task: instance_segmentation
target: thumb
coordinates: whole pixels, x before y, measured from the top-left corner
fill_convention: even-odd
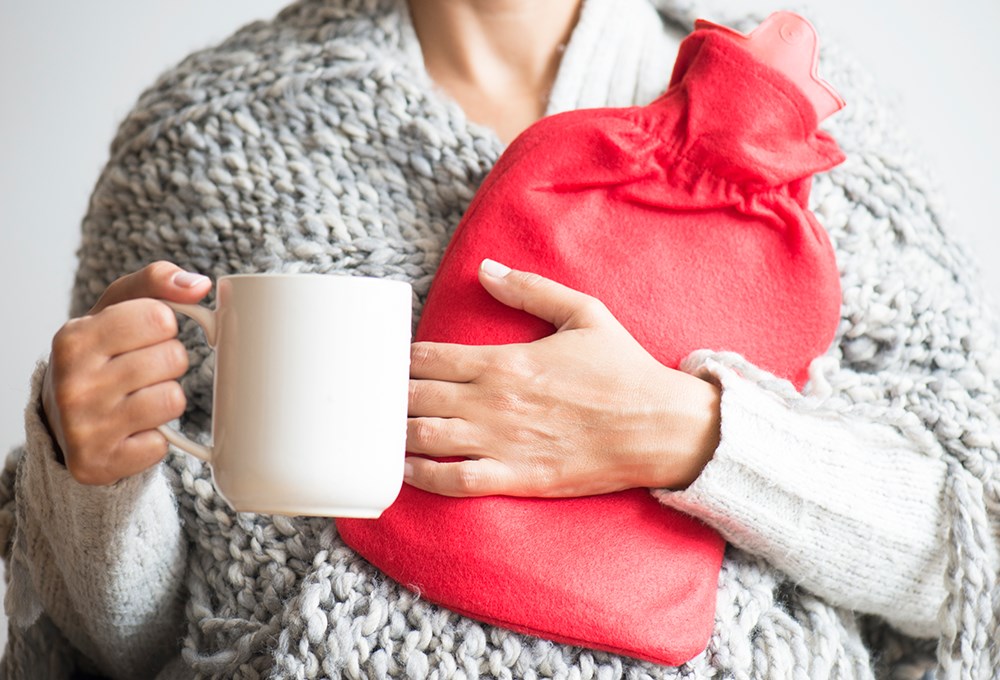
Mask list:
[[[525,311],[554,325],[559,331],[592,326],[609,313],[606,307],[597,299],[534,273],[514,270],[496,261],[485,259],[479,267],[479,280],[486,290],[499,301],[508,306]]]
[[[106,290],[91,311],[92,315],[109,306],[128,300],[142,298],[152,298],[191,304],[196,303],[206,296],[212,287],[211,280],[206,276],[186,271],[171,262],[157,261],[134,273],[117,279]]]

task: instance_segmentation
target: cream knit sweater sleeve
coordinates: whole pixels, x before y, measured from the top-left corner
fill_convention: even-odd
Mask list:
[[[768,380],[735,355],[693,354],[685,368],[722,386],[721,444],[699,478],[683,492],[656,491],[661,502],[703,519],[736,546],[768,560],[799,584],[837,606],[879,615],[908,635],[930,638],[941,633],[937,618],[945,597],[945,529],[943,512],[946,471],[940,448],[931,436],[922,436],[917,418],[903,418],[895,425],[843,415],[821,408],[820,400],[762,386]]]
[[[12,625],[24,630],[54,623],[71,647],[81,653],[103,673],[115,678],[151,678],[177,651],[178,641],[183,635],[183,580],[187,550],[172,491],[166,477],[168,466],[157,466],[109,487],[81,486],[56,459],[54,444],[41,417],[39,393],[45,366],[40,364],[33,377],[32,398],[26,411],[26,443],[19,455],[13,455],[7,465],[18,462],[16,484],[16,522],[11,522],[9,505],[0,517],[0,532],[8,532],[15,523],[14,536],[6,536],[10,547],[6,609]],[[52,659],[61,656],[53,649],[47,658],[37,658],[36,677],[50,677]]]

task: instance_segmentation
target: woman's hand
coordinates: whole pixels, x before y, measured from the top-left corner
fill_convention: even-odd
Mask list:
[[[61,449],[66,466],[75,479],[84,484],[109,485],[158,463],[167,452],[167,440],[154,428],[182,415],[187,402],[177,380],[189,367],[186,350],[177,338],[177,322],[173,310],[153,297],[180,303],[197,303],[211,290],[211,281],[206,277],[186,272],[169,262],[158,262],[112,283],[88,315],[68,321],[55,335],[42,390],[43,407],[52,434]]]
[[[549,321],[557,328],[556,334],[525,345],[471,346],[422,342],[412,346],[407,450],[427,457],[407,457],[406,482],[428,491],[453,496],[505,495],[546,497],[594,495],[638,487],[685,487],[694,480],[714,453],[719,437],[719,391],[717,386],[685,373],[665,367],[649,355],[598,300],[533,274],[515,271],[487,259],[480,270],[480,283],[499,301]],[[438,462],[435,457],[465,457],[460,462]]]

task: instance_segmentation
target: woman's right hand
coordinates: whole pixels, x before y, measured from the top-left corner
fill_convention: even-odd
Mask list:
[[[188,368],[187,352],[177,337],[177,322],[173,310],[160,300],[191,304],[199,302],[211,289],[210,278],[186,272],[170,262],[157,262],[112,283],[87,315],[68,321],[55,335],[42,389],[43,408],[52,434],[61,449],[66,467],[79,483],[107,486],[159,463],[167,451],[167,441],[155,428],[182,415],[187,401],[177,380]]]

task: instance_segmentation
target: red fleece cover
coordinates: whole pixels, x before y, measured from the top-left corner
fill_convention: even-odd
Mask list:
[[[417,334],[419,340],[472,344],[523,343],[554,333],[552,325],[495,301],[478,283],[477,268],[486,256],[519,269],[538,273],[601,299],[641,344],[663,364],[673,367],[699,347],[734,351],[802,388],[810,361],[829,347],[840,315],[839,275],[828,238],[806,207],[812,174],[838,164],[844,158],[832,138],[818,130],[815,109],[790,81],[717,32],[700,29],[683,42],[668,91],[647,107],[574,111],[540,120],[514,141],[487,178],[453,237],[432,287]],[[717,533],[695,519],[660,505],[644,488],[595,497],[551,500],[498,497],[455,499],[426,493],[405,484],[397,501],[377,520],[338,520],[339,533],[348,544],[398,582],[430,600],[472,618],[550,639],[675,666],[704,650],[713,628],[717,582],[725,542]]]

